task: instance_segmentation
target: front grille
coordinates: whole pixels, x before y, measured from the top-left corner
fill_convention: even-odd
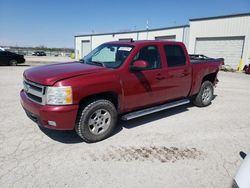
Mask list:
[[[27,93],[27,96],[31,99],[40,103],[42,103],[42,98],[29,93]]]
[[[46,87],[42,85],[25,80],[23,82],[24,90],[26,94],[30,100],[39,104],[40,104],[44,105],[45,103],[45,89]]]
[[[28,84],[31,88],[37,91],[42,93],[42,88],[34,85]],[[27,83],[26,82],[26,84],[27,84]]]

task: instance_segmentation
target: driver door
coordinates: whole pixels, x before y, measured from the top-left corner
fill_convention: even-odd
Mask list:
[[[133,59],[132,63],[138,60],[142,60],[147,62],[148,66],[145,70],[139,71],[130,71],[126,74],[126,78],[124,78],[125,82],[123,83],[124,87],[124,95],[126,103],[124,108],[127,110],[135,110],[139,108],[144,107],[161,102],[164,95],[164,81],[165,77],[163,75],[161,67],[161,60],[159,51],[157,45],[149,45],[151,46],[142,47]]]

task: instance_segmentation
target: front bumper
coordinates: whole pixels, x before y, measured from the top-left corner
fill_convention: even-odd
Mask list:
[[[28,98],[23,89],[20,93],[21,100],[21,104],[23,107],[28,117],[32,120],[36,122],[39,126],[57,130],[73,130],[75,126],[76,118],[77,117],[78,105],[57,106],[47,105],[41,105],[31,101]],[[56,122],[56,126],[49,125],[48,121],[52,121]]]
[[[20,58],[19,60],[18,58],[18,64],[22,64],[25,63],[26,60],[24,58]]]

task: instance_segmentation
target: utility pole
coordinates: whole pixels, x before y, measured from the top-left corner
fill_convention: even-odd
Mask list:
[[[146,38],[148,41],[148,35],[149,25],[149,21],[147,20],[146,24],[146,28],[147,32]]]

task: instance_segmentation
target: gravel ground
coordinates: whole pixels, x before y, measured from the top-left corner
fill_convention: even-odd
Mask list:
[[[240,166],[241,160],[238,154],[241,150],[250,152],[250,104],[250,77],[244,74],[220,72],[219,77],[220,81],[215,91],[215,98],[210,106],[205,108],[199,108],[189,105],[179,107],[125,122],[120,121],[115,133],[109,138],[99,143],[89,144],[82,142],[73,131],[60,131],[42,130],[27,118],[19,102],[19,91],[22,87],[22,73],[27,67],[19,66],[15,67],[0,67],[0,86],[1,90],[0,95],[1,100],[0,107],[0,187],[135,187],[226,187],[231,187],[232,179]]]

